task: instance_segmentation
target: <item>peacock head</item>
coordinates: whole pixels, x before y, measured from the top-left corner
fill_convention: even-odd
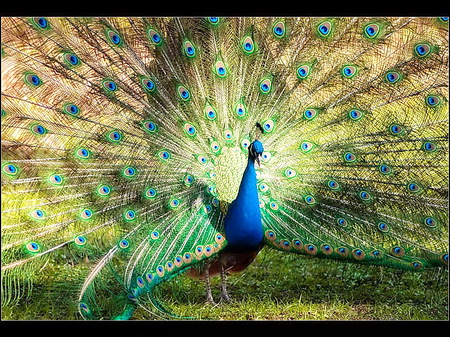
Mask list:
[[[256,140],[250,144],[249,149],[249,158],[258,163],[258,166],[260,166],[260,159],[264,150],[264,148],[262,144],[259,140]]]

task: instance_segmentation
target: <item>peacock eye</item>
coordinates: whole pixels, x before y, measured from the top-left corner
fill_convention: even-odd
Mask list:
[[[356,75],[357,71],[357,70],[356,66],[352,66],[348,65],[350,66],[344,66],[341,71],[342,75],[346,78],[352,78]]]
[[[150,92],[151,92],[155,91],[156,87],[155,82],[153,80],[146,78],[145,78],[141,80],[141,83],[145,91]]]
[[[272,82],[270,78],[266,78],[261,81],[259,86],[261,93],[266,94],[270,92],[272,87]]]
[[[398,72],[394,71],[391,71],[387,72],[385,77],[388,82],[392,84],[397,83],[401,78],[400,74]]]
[[[154,29],[153,28],[149,28],[147,31],[147,35],[150,41],[151,42],[156,45],[160,45],[162,43],[162,39],[160,34]]]
[[[324,37],[330,36],[329,35],[331,31],[331,23],[327,21],[320,24],[317,29],[319,33],[319,36]]]
[[[184,129],[187,135],[190,136],[195,136],[197,133],[196,129],[192,124],[188,123],[187,123],[184,125]]]
[[[25,82],[35,87],[37,87],[41,85],[42,83],[41,79],[35,74],[31,73],[27,73],[25,76]]]
[[[252,36],[247,36],[243,39],[242,43],[242,47],[244,51],[246,54],[250,54],[254,52],[255,50],[254,42],[253,41],[251,37]]]
[[[426,104],[431,107],[435,107],[441,104],[441,98],[437,96],[433,95],[431,95],[426,97]]]
[[[365,36],[371,39],[377,37],[380,31],[380,26],[377,24],[369,24],[365,26],[364,30]]]
[[[275,36],[275,37],[280,38],[285,36],[285,26],[284,22],[280,21],[273,26],[273,32]]]
[[[419,57],[424,57],[428,55],[430,53],[431,49],[430,45],[429,45],[425,43],[421,43],[423,44],[419,44],[415,45],[414,50],[415,54]]]
[[[120,46],[122,43],[122,39],[117,32],[110,30],[107,31],[107,36],[110,42],[114,44],[115,45]]]
[[[190,94],[189,90],[185,87],[180,85],[177,89],[178,94],[182,101],[188,101],[190,98]]]
[[[187,57],[192,58],[196,56],[196,51],[195,47],[191,41],[187,40],[184,43],[184,52]]]

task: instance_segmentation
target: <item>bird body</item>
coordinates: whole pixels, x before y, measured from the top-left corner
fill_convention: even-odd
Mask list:
[[[252,17],[206,18],[8,18],[2,16],[2,305],[13,305],[28,296],[40,296],[31,287],[40,278],[74,278],[66,288],[77,287],[74,298],[83,319],[130,318],[137,306],[168,313],[154,295],[156,286],[182,273],[207,279],[213,275],[245,270],[263,247],[306,256],[416,271],[432,268],[445,268],[448,264],[448,18],[378,18],[362,17],[318,18],[256,18]]]
[[[241,181],[238,194],[236,198],[230,205],[224,220],[224,229],[228,244],[227,250],[240,251],[252,251],[257,249],[263,242],[263,229],[260,210],[255,167],[254,158],[249,155],[248,162]],[[259,153],[263,154],[263,149],[261,144]]]

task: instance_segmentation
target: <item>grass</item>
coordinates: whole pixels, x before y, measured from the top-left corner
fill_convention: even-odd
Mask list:
[[[158,295],[174,313],[180,316],[187,316],[199,320],[395,320],[448,320],[448,269],[417,272],[406,272],[371,266],[361,266],[311,258],[301,257],[272,250],[263,250],[252,265],[243,273],[232,275],[228,278],[228,288],[233,302],[214,305],[205,304],[205,296],[204,283],[181,275],[164,284],[160,287]],[[76,303],[67,296],[67,289],[42,284],[36,286],[35,297],[31,297],[19,304],[12,307],[3,307],[2,312],[2,320],[76,320],[81,319],[77,312]],[[153,315],[139,307],[134,313],[133,320],[152,320],[161,318]],[[213,295],[217,303],[220,296],[220,277],[212,278]],[[52,291],[39,291],[39,286]]]

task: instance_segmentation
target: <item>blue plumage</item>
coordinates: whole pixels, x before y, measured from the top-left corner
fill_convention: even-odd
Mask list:
[[[255,160],[259,161],[259,157],[264,150],[261,142],[255,141],[250,146],[247,166],[244,172],[239,189],[238,196],[230,205],[224,221],[225,231],[228,242],[227,250],[240,251],[249,251],[257,249],[262,244],[263,236],[263,230],[259,202],[257,187],[257,183],[255,167]]]

